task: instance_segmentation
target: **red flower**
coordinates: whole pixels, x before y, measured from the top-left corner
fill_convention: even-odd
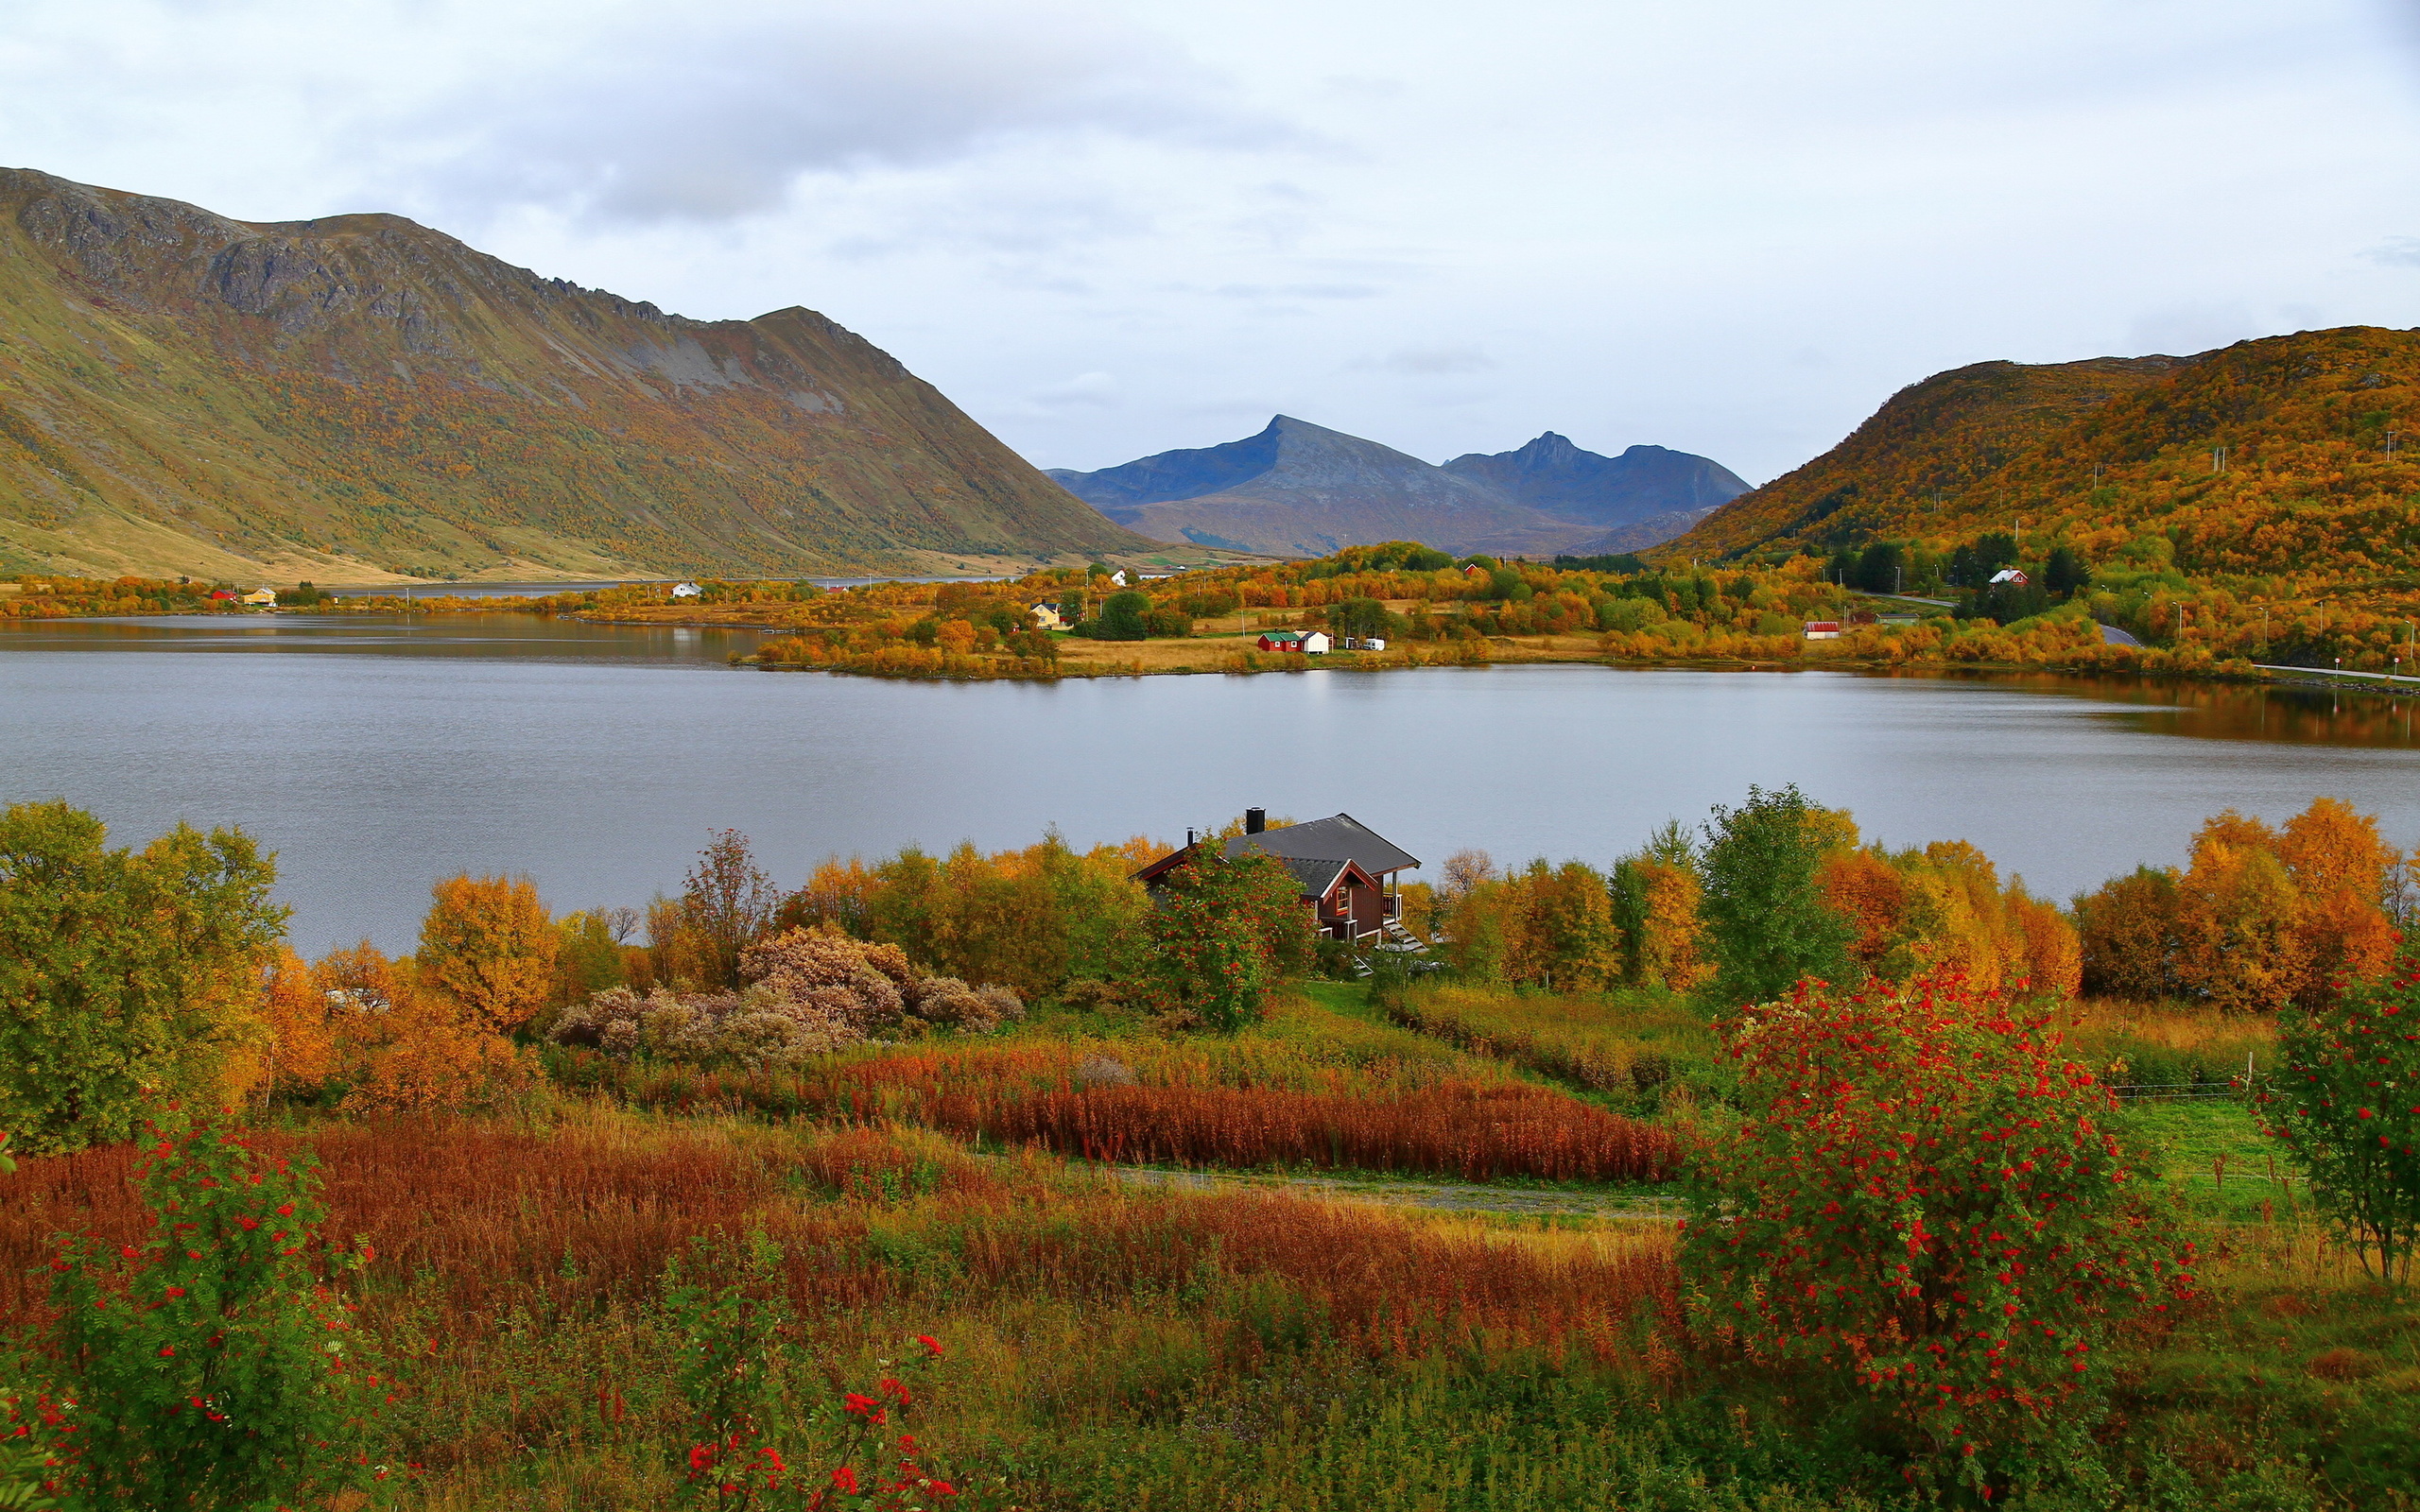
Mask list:
[[[856,1393],[848,1393],[846,1399],[846,1410],[849,1414],[861,1417],[871,1423],[881,1424],[887,1421],[887,1413],[875,1399]]]
[[[942,1346],[931,1335],[917,1335],[915,1341],[925,1347],[931,1358],[941,1358],[943,1353]]]
[[[714,1449],[707,1445],[693,1446],[689,1455],[689,1461],[692,1471],[703,1470],[711,1466],[715,1457]]]
[[[846,1465],[832,1471],[831,1480],[833,1486],[848,1494],[854,1495],[858,1493],[859,1487],[854,1469]]]

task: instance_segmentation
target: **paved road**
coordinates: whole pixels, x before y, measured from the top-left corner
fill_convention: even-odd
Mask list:
[[[2141,646],[2144,643],[2131,633],[2118,627],[2102,624],[2099,627],[2104,644],[2118,645]]]
[[[2420,677],[2359,671],[2342,671],[2338,669],[2276,665],[2254,663],[2258,669],[2326,677],[2337,677],[2368,679],[2394,683],[2420,683]]]

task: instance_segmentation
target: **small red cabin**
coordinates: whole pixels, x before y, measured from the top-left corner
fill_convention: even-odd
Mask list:
[[[1380,936],[1400,914],[1401,898],[1392,891],[1394,873],[1420,867],[1418,859],[1366,829],[1348,815],[1268,830],[1265,809],[1246,811],[1246,833],[1223,843],[1229,856],[1255,850],[1277,858],[1293,875],[1319,932],[1329,937],[1356,943]],[[1195,851],[1198,841],[1142,868],[1133,877],[1151,888]]]

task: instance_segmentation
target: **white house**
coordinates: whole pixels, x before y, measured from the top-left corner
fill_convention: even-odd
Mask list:
[[[672,588],[671,596],[675,598],[685,598],[700,596],[702,590],[696,582],[683,581]]]
[[[1322,631],[1313,630],[1302,635],[1301,650],[1305,654],[1326,654],[1332,649],[1333,644],[1330,637]]]
[[[2026,586],[2031,582],[2027,574],[2015,568],[2008,568],[1996,573],[1988,581],[1990,585],[2009,584],[2016,586]]]
[[[1128,587],[1128,578],[1125,570],[1118,570],[1111,575],[1110,580],[1113,585],[1121,588]]]

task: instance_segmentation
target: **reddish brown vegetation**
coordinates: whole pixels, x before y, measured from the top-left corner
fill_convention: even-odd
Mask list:
[[[1668,1180],[1677,1174],[1680,1151],[1670,1132],[1651,1125],[1612,1115],[1552,1090],[1517,1083],[1451,1082],[1382,1093],[1187,1085],[1087,1086],[1066,1050],[932,1052],[860,1061],[799,1074],[722,1075],[618,1068],[585,1056],[569,1063],[567,1080],[608,1085],[639,1106],[685,1109],[724,1107],[807,1117],[918,1123],[963,1137],[1032,1144],[1083,1159],[1229,1166],[1301,1165],[1419,1172],[1481,1179],[1518,1176],[1547,1179]]]
[[[366,1276],[372,1319],[411,1290],[440,1342],[482,1336],[517,1305],[576,1310],[651,1296],[666,1263],[692,1235],[761,1228],[781,1245],[789,1293],[801,1306],[867,1308],[915,1296],[923,1282],[864,1242],[874,1223],[912,1222],[925,1242],[955,1256],[945,1289],[957,1305],[1006,1295],[1109,1299],[1180,1287],[1209,1273],[1276,1277],[1310,1297],[1340,1338],[1376,1351],[1418,1351],[1481,1333],[1519,1343],[1581,1340],[1604,1357],[1622,1353],[1640,1306],[1676,1307],[1668,1255],[1651,1246],[1625,1255],[1544,1256],[1518,1246],[1425,1230],[1388,1217],[1269,1194],[1188,1195],[1062,1185],[1014,1162],[922,1155],[873,1130],[796,1142],[661,1130],[567,1129],[543,1135],[485,1122],[398,1121],[261,1143],[311,1148],[323,1163],[330,1236],[366,1235],[377,1254]],[[24,1328],[43,1319],[50,1234],[85,1228],[122,1244],[145,1225],[128,1179],[131,1150],[123,1146],[33,1162],[0,1179],[0,1314]],[[882,1191],[923,1202],[908,1211],[851,1200],[801,1200],[800,1187],[828,1193]]]

